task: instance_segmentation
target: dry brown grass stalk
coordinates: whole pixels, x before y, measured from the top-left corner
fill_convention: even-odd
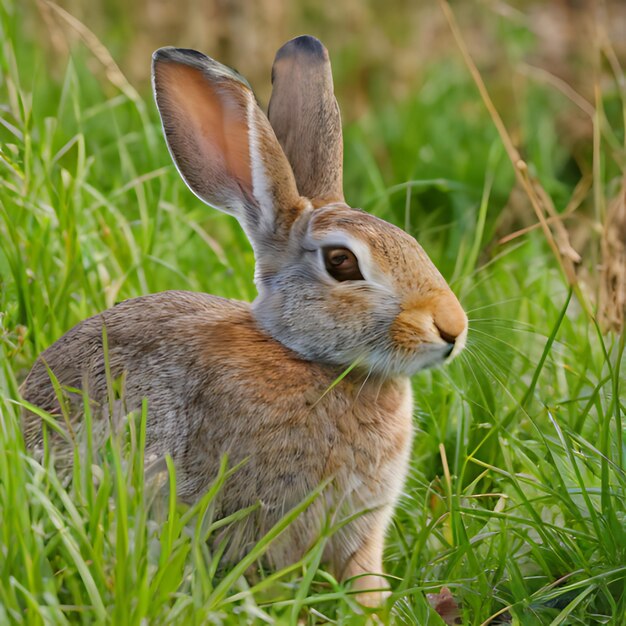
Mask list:
[[[50,28],[54,23],[53,15],[57,18],[62,26],[68,27],[75,33],[98,62],[103,66],[107,79],[133,102],[140,103],[141,98],[136,90],[127,79],[108,50],[88,27],[64,9],[50,0],[36,0],[43,18],[50,29],[51,37],[55,47],[69,49],[67,41],[63,42],[61,34],[63,29]]]
[[[552,216],[546,219],[549,224],[558,220],[565,220],[572,217],[575,212],[588,196],[592,183],[592,178],[590,174],[585,174],[579,181],[576,186],[568,203],[563,212],[555,216]],[[503,245],[535,230],[541,226],[538,222],[502,237],[498,241],[498,245]]]
[[[601,244],[602,261],[599,304],[599,319],[602,329],[606,331],[622,332],[626,313],[626,175],[616,198],[610,203],[606,217]]]

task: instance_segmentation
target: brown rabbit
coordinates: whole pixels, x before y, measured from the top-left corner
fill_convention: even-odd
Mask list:
[[[353,584],[366,604],[378,604],[384,583],[381,575],[384,535],[407,471],[412,433],[412,400],[409,376],[421,369],[442,363],[463,349],[468,321],[456,297],[417,242],[397,227],[345,204],[342,189],[342,133],[327,51],[317,39],[305,35],[288,42],[277,53],[272,73],[273,91],[267,120],[247,83],[233,71],[196,51],[163,47],[153,55],[153,84],[164,132],[173,159],[186,184],[203,201],[236,217],[251,241],[256,259],[257,300],[250,304],[198,293],[171,291],[128,300],[75,326],[40,356],[21,389],[25,400],[55,414],[61,412],[46,366],[63,386],[86,389],[92,402],[95,428],[102,435],[114,419],[108,399],[102,333],[106,329],[110,373],[122,381],[123,390],[113,412],[123,415],[149,400],[146,459],[160,459],[169,453],[175,461],[179,498],[190,502],[199,498],[215,477],[225,453],[232,464],[249,459],[228,481],[219,500],[219,514],[225,515],[258,502],[261,507],[240,528],[230,554],[240,554],[325,479],[330,481],[325,493],[296,520],[282,540],[269,548],[268,560],[277,568],[298,560],[317,537],[328,515],[363,513],[332,536],[325,550],[326,565],[341,579],[357,576]],[[23,420],[26,439],[30,449],[42,450],[41,420],[29,412]],[[74,437],[81,432],[82,397],[67,392]],[[58,458],[72,459],[73,440],[53,435]],[[349,374],[333,386],[338,376],[356,362]]]

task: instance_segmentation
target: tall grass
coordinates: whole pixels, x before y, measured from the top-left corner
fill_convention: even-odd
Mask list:
[[[393,593],[377,619],[403,624],[442,624],[427,595],[448,586],[461,612],[462,624],[626,624],[626,491],[623,375],[624,336],[604,335],[569,286],[538,228],[501,245],[498,237],[535,221],[529,203],[514,189],[514,174],[493,123],[459,57],[425,67],[422,88],[402,103],[390,103],[346,129],[346,198],[416,235],[460,296],[471,319],[467,350],[451,367],[415,376],[415,437],[410,476],[388,538],[385,563]],[[170,162],[150,97],[121,93],[100,79],[89,50],[76,49],[60,81],[51,78],[36,43],[20,28],[30,8],[3,2],[0,13],[0,624],[136,624],[361,623],[369,619],[344,586],[319,567],[325,537],[297,565],[247,582],[243,573],[299,510],[292,511],[241,563],[225,570],[208,540],[225,521],[212,518],[211,502],[229,470],[226,466],[205,498],[190,510],[176,503],[174,468],[167,467],[169,490],[152,493],[145,485],[141,452],[146,413],[129,417],[125,436],[76,459],[73,481],[65,485],[46,461],[40,465],[26,453],[19,428],[19,384],[38,353],[82,319],[127,297],[179,287],[251,301],[253,258],[248,242],[232,219],[200,204],[185,188]],[[560,212],[564,211],[586,166],[594,180],[570,229],[600,227],[601,207],[618,190],[625,151],[620,76],[608,76],[593,105],[602,128],[573,156],[560,139],[557,122],[573,104],[549,84],[529,82],[515,104],[524,157]],[[505,62],[535,41],[522,26],[497,23]],[[587,239],[580,275],[595,276],[595,236]],[[587,281],[580,292],[589,299],[594,281]]]

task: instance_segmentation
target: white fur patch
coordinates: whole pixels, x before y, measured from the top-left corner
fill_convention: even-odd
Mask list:
[[[259,135],[255,114],[257,110],[257,106],[252,95],[248,93],[247,110],[247,120],[249,132],[249,153],[251,166],[252,182],[253,187],[252,192],[259,205],[261,213],[259,217],[262,226],[267,226],[271,227],[275,210],[274,201],[263,160],[262,153],[263,147]]]
[[[467,324],[463,331],[456,339],[454,347],[450,355],[446,361],[447,364],[454,358],[462,351],[465,346],[467,337],[468,329]]]

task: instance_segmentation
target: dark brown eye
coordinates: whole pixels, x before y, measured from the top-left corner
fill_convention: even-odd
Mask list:
[[[343,248],[323,248],[325,267],[329,274],[335,279],[340,282],[350,280],[363,280],[363,276],[360,272],[357,259],[353,253],[349,249]]]

